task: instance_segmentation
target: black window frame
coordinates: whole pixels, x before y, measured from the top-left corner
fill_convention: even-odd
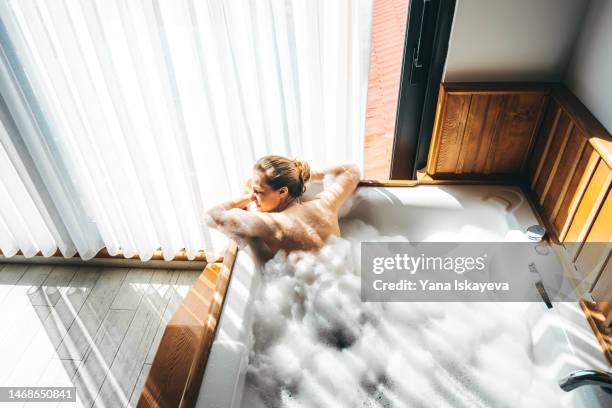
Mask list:
[[[414,180],[419,169],[425,167],[434,123],[438,91],[441,82],[445,64],[456,3],[456,0],[409,0],[405,40],[393,145],[389,179],[399,179]]]

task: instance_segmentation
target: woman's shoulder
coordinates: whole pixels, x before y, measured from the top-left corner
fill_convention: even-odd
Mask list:
[[[328,203],[324,200],[322,199],[320,194],[318,194],[306,201],[302,201],[301,206],[307,209],[312,210],[330,210],[331,208]]]
[[[289,214],[293,217],[313,221],[318,220],[317,224],[319,224],[321,220],[328,220],[331,218],[337,218],[337,215],[333,208],[326,203],[326,201],[318,198],[314,198],[308,201],[303,202],[298,206]]]

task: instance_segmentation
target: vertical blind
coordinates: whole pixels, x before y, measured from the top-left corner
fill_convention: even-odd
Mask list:
[[[159,247],[168,261],[183,248],[191,258],[201,250],[214,252],[212,234],[202,222],[205,209],[240,192],[256,158],[268,154],[281,154],[306,160],[315,168],[345,162],[362,163],[372,0],[0,0],[0,195],[0,248],[8,257],[20,250],[28,257],[40,251],[47,256],[59,249],[64,256],[92,257],[105,246],[111,254],[137,255],[147,261]]]

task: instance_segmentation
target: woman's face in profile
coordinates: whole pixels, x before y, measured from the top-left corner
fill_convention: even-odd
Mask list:
[[[251,180],[252,188],[251,200],[256,204],[258,210],[262,212],[269,212],[273,211],[280,206],[288,192],[286,187],[282,187],[278,190],[272,189],[266,182],[264,175],[260,172],[254,172]]]

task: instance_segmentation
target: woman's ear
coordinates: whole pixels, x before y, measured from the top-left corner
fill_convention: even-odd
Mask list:
[[[279,189],[279,194],[284,197],[285,196],[288,194],[288,188],[285,186],[284,186]]]

